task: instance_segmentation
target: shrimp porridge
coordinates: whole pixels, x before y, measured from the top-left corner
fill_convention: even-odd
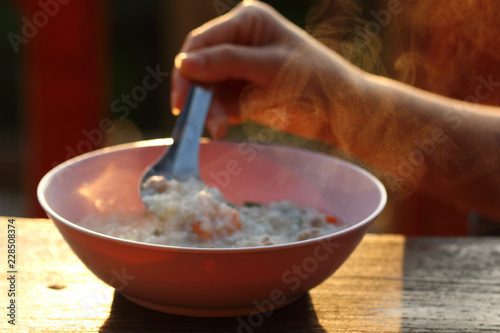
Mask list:
[[[79,224],[91,230],[116,237],[140,242],[174,246],[209,248],[226,248],[262,246],[288,243],[318,237],[338,231],[345,228],[334,216],[326,216],[315,209],[303,207],[287,201],[262,204],[248,202],[240,206],[229,203],[218,188],[210,188],[200,181],[192,178],[187,181],[167,180],[161,177],[154,176],[146,182],[144,201],[151,211],[131,214],[127,213],[95,214],[84,217]]]

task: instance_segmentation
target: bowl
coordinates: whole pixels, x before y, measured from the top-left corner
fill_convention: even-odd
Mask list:
[[[273,310],[290,304],[332,275],[352,253],[386,203],[386,190],[373,175],[361,168],[343,160],[316,152],[281,146],[256,144],[247,142],[203,141],[200,147],[200,168],[202,179],[211,186],[219,187],[228,200],[238,204],[246,201],[265,202],[287,200],[318,209],[324,213],[338,217],[348,227],[338,232],[317,238],[286,244],[247,248],[192,248],[147,244],[118,238],[94,232],[79,225],[79,221],[88,214],[113,211],[136,213],[146,209],[139,197],[138,184],[144,169],[158,158],[171,143],[170,139],[137,142],[101,149],[70,159],[45,174],[38,187],[38,198],[41,205],[79,259],[100,279],[114,288],[132,302],[151,309],[174,314],[211,317],[226,316],[237,316]]]

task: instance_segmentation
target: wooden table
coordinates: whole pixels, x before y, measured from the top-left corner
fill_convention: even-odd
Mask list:
[[[488,332],[500,332],[500,238],[422,238],[406,239],[402,236],[368,234],[346,263],[330,278],[297,302],[273,313],[268,317],[254,318],[255,326],[243,325],[241,318],[192,318],[155,312],[133,304],[91,274],[71,251],[50,220],[16,218],[17,272],[15,284],[17,300],[16,326],[8,324],[7,311],[9,282],[4,275],[0,281],[0,302],[2,310],[0,330],[12,332],[237,332]],[[3,275],[8,274],[6,246],[8,217],[3,217],[0,231]]]

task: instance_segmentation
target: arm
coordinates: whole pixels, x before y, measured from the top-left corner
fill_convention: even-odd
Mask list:
[[[500,218],[500,144],[498,139],[500,128],[498,108],[478,105],[450,99],[416,89],[391,80],[369,74],[354,66],[334,52],[286,20],[266,5],[256,2],[246,2],[227,15],[210,22],[191,33],[187,38],[176,63],[173,75],[172,106],[178,108],[182,103],[189,80],[215,83],[217,88],[214,103],[207,125],[220,135],[229,122],[249,119],[306,137],[321,139],[330,143],[384,173],[386,185],[392,191],[409,192],[419,188],[461,206]],[[225,95],[228,82],[238,81],[238,90]]]
[[[349,147],[350,153],[383,171],[387,174],[386,184],[390,190],[401,191],[411,191],[418,188],[460,207],[496,218],[500,218],[500,125],[499,108],[460,101],[433,94],[387,79],[364,74],[363,86],[365,107],[376,110],[377,118],[372,118],[375,125],[365,125],[365,132],[371,133],[370,127],[379,126],[378,131],[374,127],[373,134],[357,141],[346,132],[344,140]],[[378,148],[373,151],[360,149],[363,144],[377,142]],[[384,119],[385,125],[377,120]]]

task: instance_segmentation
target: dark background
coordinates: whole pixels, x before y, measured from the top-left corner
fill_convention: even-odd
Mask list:
[[[159,63],[162,70],[170,70],[175,55],[179,49],[186,33],[233,6],[236,0],[169,0],[165,1],[153,0],[112,0],[104,2],[105,23],[107,30],[103,32],[105,40],[105,66],[104,73],[106,90],[102,110],[95,110],[99,115],[113,119],[116,129],[102,144],[106,146],[145,139],[169,137],[175,118],[170,114],[169,95],[169,77],[158,88],[148,92],[147,98],[139,103],[124,120],[117,119],[118,114],[110,112],[111,103],[125,93],[130,93],[133,87],[140,85],[146,73],[145,66],[153,68]],[[20,45],[20,52],[16,54],[7,36],[12,32],[21,36],[22,16],[31,17],[23,12],[23,4],[16,1],[0,1],[0,56],[2,68],[0,78],[1,103],[0,120],[0,215],[11,216],[45,217],[32,208],[37,205],[33,187],[26,184],[27,163],[33,163],[30,158],[33,154],[27,134],[28,110],[25,95],[25,80],[30,74],[27,70],[24,45]],[[293,1],[266,1],[297,25],[302,26],[311,0],[295,0]],[[53,125],[57,131],[57,126],[64,126],[64,121]],[[67,145],[63,138],[60,142],[61,147]],[[42,166],[44,172],[52,166]],[[61,114],[72,110],[60,110]],[[61,6],[59,15],[65,9]],[[71,40],[61,42],[67,42],[70,48]]]

